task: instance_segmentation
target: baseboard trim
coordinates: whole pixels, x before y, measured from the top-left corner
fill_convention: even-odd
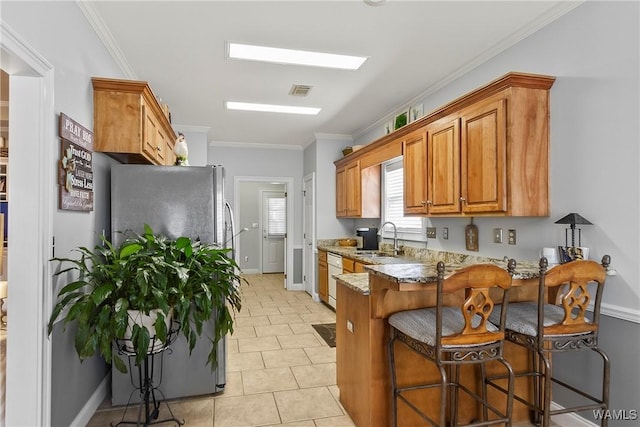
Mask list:
[[[552,416],[552,424],[561,426],[584,427],[598,427],[598,425],[580,416],[576,413],[568,413]],[[551,410],[564,409],[564,407],[552,401],[551,406]]]
[[[103,380],[83,407],[71,424],[72,427],[82,427],[87,425],[96,411],[107,396],[108,394],[111,376],[109,372]]]
[[[293,283],[291,287],[287,290],[294,291],[303,291],[304,289],[304,284],[302,283]]]

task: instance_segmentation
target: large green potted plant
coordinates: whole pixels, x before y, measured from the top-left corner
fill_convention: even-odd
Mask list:
[[[76,321],[75,348],[81,360],[99,353],[108,362],[124,373],[128,370],[118,351],[114,351],[114,343],[126,342],[130,347],[126,350],[134,354],[138,365],[150,350],[150,343],[164,345],[169,337],[169,318],[186,338],[191,352],[202,333],[204,323],[215,317],[214,337],[208,337],[212,347],[208,359],[213,370],[217,365],[217,343],[227,333],[233,330],[232,311],[240,309],[239,283],[241,279],[236,263],[226,255],[229,250],[218,248],[184,237],[172,240],[156,233],[146,224],[143,232],[127,238],[117,248],[105,238],[93,250],[83,247],[75,249],[80,255],[79,259],[65,258],[54,258],[62,267],[55,275],[72,274],[77,277],[61,289],[48,324],[49,335],[57,318],[62,317],[65,323]],[[151,325],[131,324],[134,309],[145,315],[156,313]]]

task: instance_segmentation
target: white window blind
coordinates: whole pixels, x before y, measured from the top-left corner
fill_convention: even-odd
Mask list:
[[[286,198],[269,197],[268,202],[268,234],[271,236],[278,236],[286,234]]]
[[[404,202],[403,189],[404,183],[402,158],[398,158],[384,164],[383,174],[384,188],[384,202],[383,222],[390,221],[394,223],[399,231],[421,233],[423,224],[421,217],[404,217]],[[388,225],[385,229],[392,232],[392,227]]]

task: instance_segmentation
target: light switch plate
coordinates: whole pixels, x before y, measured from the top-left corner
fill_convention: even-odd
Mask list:
[[[494,243],[502,243],[503,241],[503,230],[500,228],[495,228],[493,229],[493,233],[494,239],[493,237]]]
[[[508,244],[512,245],[516,245],[516,230],[514,229],[509,229],[508,232]]]

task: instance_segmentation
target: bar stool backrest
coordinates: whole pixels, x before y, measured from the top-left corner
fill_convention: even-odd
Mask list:
[[[508,271],[493,264],[476,264],[461,269],[444,279],[445,267],[443,261],[437,264],[438,279],[437,288],[436,347],[462,345],[460,346],[477,345],[499,341],[504,339],[504,330],[505,318],[508,302],[508,292],[511,286],[513,273],[515,269],[515,260],[511,259],[508,264]],[[442,337],[443,309],[444,294],[457,292],[464,289],[464,299],[460,305],[460,309],[465,322],[464,328],[458,333]],[[503,291],[503,297],[501,303],[501,320],[498,330],[488,327],[491,323],[487,320],[495,305],[490,295],[490,290],[500,287]]]
[[[602,265],[592,260],[576,260],[553,267],[547,271],[548,261],[543,257],[540,261],[540,270],[538,302],[538,342],[541,346],[544,336],[575,334],[594,332],[598,330],[601,300],[606,276],[606,269],[610,261],[609,255],[604,255]],[[564,315],[561,321],[552,325],[544,326],[545,310],[545,293],[549,299],[548,304],[553,304],[563,308]],[[590,321],[585,315],[588,307],[593,297],[588,285],[594,281],[596,285],[593,317]]]

